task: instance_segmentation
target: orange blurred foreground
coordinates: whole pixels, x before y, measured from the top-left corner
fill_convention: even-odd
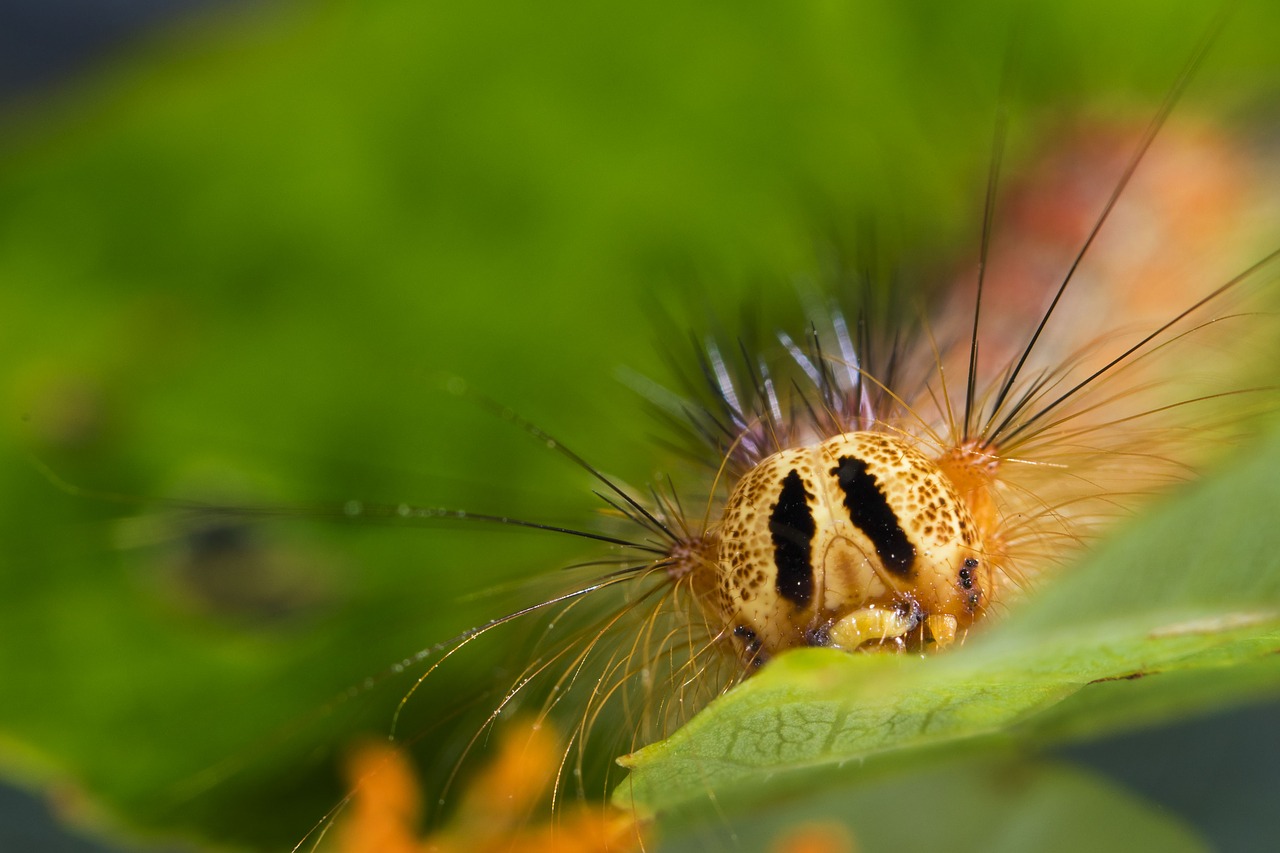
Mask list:
[[[424,837],[420,836],[422,792],[406,756],[390,742],[366,742],[352,751],[347,761],[347,775],[353,790],[349,804],[335,827],[337,853],[570,853],[621,852],[642,849],[642,828],[632,814],[602,803],[579,803],[537,814],[550,784],[559,769],[562,755],[556,734],[545,726],[519,721],[504,728],[495,757],[469,785],[448,825]]]

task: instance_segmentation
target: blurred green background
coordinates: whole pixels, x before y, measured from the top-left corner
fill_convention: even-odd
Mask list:
[[[1153,2],[1051,4],[1015,23],[1010,4],[646,4],[602,9],[578,4],[349,2],[244,4],[186,21],[136,44],[127,56],[45,98],[12,103],[0,138],[0,542],[0,758],[10,779],[50,792],[67,816],[92,825],[288,850],[342,793],[331,755],[357,731],[385,732],[404,678],[318,716],[325,701],[408,654],[508,608],[519,592],[475,595],[575,558],[575,543],[502,529],[400,529],[281,519],[247,528],[63,493],[27,459],[30,452],[77,486],[100,491],[250,503],[408,501],[577,523],[595,507],[586,477],[513,427],[442,390],[452,374],[517,410],[623,481],[642,484],[667,463],[636,396],[617,380],[620,366],[663,380],[663,350],[687,345],[651,323],[644,307],[654,294],[679,313],[707,303],[732,320],[747,299],[762,313],[792,311],[791,278],[814,271],[816,249],[831,235],[874,249],[885,268],[942,269],[974,247],[1005,46],[1013,36],[1026,46],[1010,98],[1012,162],[1027,153],[1037,121],[1087,105],[1150,111],[1206,27],[1210,12]],[[1237,10],[1185,105],[1264,141],[1280,82],[1280,13],[1258,2]],[[483,710],[509,678],[495,643],[442,670],[409,708],[433,773],[452,766],[469,722],[438,723],[444,702]]]

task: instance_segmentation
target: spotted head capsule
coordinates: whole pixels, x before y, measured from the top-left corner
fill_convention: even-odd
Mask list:
[[[718,530],[716,559],[708,564],[704,604],[730,625],[744,657],[756,665],[785,649],[808,645],[852,649],[885,642],[901,647],[945,646],[980,616],[989,595],[1000,541],[993,514],[986,511],[987,489],[963,481],[983,478],[955,452],[934,461],[906,440],[887,434],[861,431],[841,434],[812,445],[777,452],[761,461],[741,479],[727,503]]]

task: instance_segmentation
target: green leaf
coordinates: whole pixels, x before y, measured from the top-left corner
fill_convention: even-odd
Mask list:
[[[663,853],[688,853],[717,848],[716,840],[730,840],[735,851],[773,851],[807,831],[869,853],[906,849],[955,851],[1067,853],[1082,850],[1130,853],[1135,850],[1204,851],[1209,846],[1175,818],[1091,774],[1057,764],[982,757],[976,761],[948,762],[923,769],[901,762],[857,783],[831,776],[805,788],[805,794],[771,799],[752,811],[718,824],[707,819],[690,827],[679,823],[661,838]]]

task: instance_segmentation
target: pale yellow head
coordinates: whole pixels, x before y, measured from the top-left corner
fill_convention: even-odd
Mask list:
[[[992,573],[983,527],[973,516],[972,496],[958,488],[945,469],[903,439],[877,432],[849,432],[812,445],[781,451],[763,460],[741,479],[726,505],[718,536],[717,578],[706,603],[733,631],[746,657],[756,664],[787,648],[809,645],[855,648],[866,643],[892,641],[900,645],[922,646],[927,642],[946,644],[980,615],[989,594]]]

